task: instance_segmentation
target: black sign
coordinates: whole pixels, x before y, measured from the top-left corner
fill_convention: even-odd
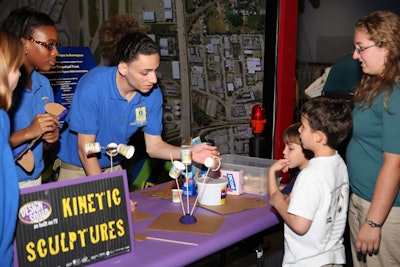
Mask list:
[[[55,182],[25,189],[21,189],[20,203],[16,235],[16,249],[15,266],[34,266],[81,266],[90,264],[123,254],[134,253],[132,221],[130,207],[129,192],[127,184],[126,171],[119,171],[100,175],[80,178],[69,181]]]

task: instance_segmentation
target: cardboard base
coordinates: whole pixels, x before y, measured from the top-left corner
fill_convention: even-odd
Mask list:
[[[134,212],[132,214],[132,218],[133,222],[136,222],[145,220],[153,218],[154,216],[139,210],[136,208]]]
[[[183,224],[179,222],[180,218],[184,215],[182,213],[164,212],[150,224],[147,228],[149,230],[158,230],[176,232],[185,232],[189,233],[202,234],[213,235],[218,229],[225,219],[225,217],[223,216],[203,215],[201,214],[193,214],[198,222],[191,224]]]
[[[225,204],[217,206],[198,205],[201,207],[217,213],[220,214],[224,215],[226,214],[239,212],[247,209],[251,209],[266,206],[268,205],[265,200],[255,197],[249,197],[241,195],[240,196],[234,195],[227,195],[226,198]]]
[[[150,189],[140,193],[141,195],[146,196],[151,196],[155,198],[169,199],[172,198],[172,194],[171,190],[177,188],[176,183],[175,181],[171,181],[167,183],[161,188],[154,189]]]

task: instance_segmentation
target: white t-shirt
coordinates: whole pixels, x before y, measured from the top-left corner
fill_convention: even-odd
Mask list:
[[[293,188],[288,209],[289,213],[312,220],[311,226],[307,233],[303,235],[299,235],[294,232],[285,224],[284,232],[285,240],[285,250],[283,262],[283,266],[320,266],[328,264],[345,264],[345,251],[343,243],[343,235],[346,223],[349,197],[349,186],[347,168],[342,158],[336,152],[336,155],[327,157],[319,157],[311,159],[307,167],[300,172]]]

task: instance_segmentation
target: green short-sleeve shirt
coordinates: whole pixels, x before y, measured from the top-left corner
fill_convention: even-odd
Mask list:
[[[371,201],[374,190],[377,177],[383,163],[383,152],[400,154],[400,85],[396,84],[392,93],[388,100],[387,105],[389,112],[386,111],[383,104],[384,92],[378,95],[375,99],[372,106],[364,105],[363,109],[356,105],[353,110],[353,132],[352,137],[347,147],[346,159],[348,168],[351,190],[359,196],[368,201]],[[394,206],[400,206],[400,195],[398,194],[395,200]]]

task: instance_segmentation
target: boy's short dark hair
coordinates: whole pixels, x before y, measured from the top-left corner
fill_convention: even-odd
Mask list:
[[[300,137],[299,128],[301,125],[300,121],[291,125],[287,128],[286,129],[283,134],[283,140],[285,144],[289,144],[292,143],[302,146],[301,141]],[[302,147],[302,151],[306,159],[310,160],[310,159],[314,157],[314,153],[310,150],[306,149],[303,147]]]
[[[337,149],[342,141],[345,140],[351,131],[352,127],[352,117],[351,110],[347,103],[342,99],[331,99],[324,97],[316,97],[304,103],[301,109],[301,115],[307,119],[312,130],[323,132],[327,137],[327,145],[334,149]]]
[[[147,35],[143,33],[137,32],[131,32],[122,37],[118,44],[117,49],[116,58],[117,62],[124,62],[128,63],[137,59],[139,55],[150,55],[159,54],[159,46]]]

